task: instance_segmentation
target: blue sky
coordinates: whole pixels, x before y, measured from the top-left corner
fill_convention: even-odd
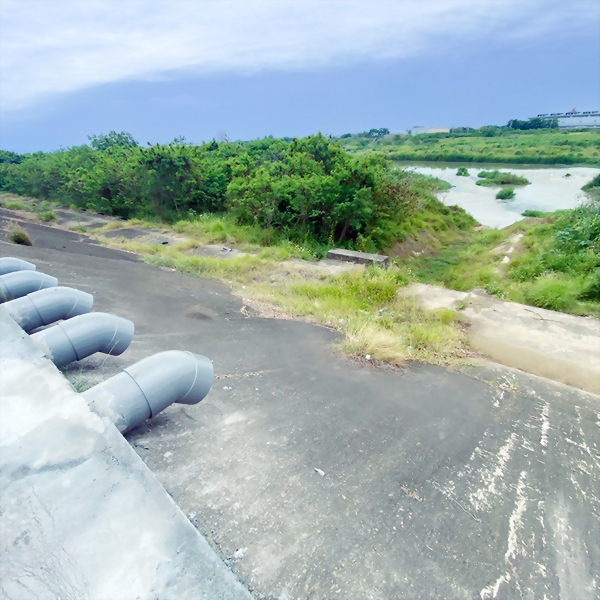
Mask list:
[[[600,109],[600,3],[581,0],[567,3],[545,0],[173,0],[0,0],[0,148],[23,152],[54,149],[87,142],[87,134],[126,130],[142,143],[169,141],[179,135],[194,143],[226,135],[231,139],[305,135],[319,131],[336,135],[383,126],[400,133],[414,125],[475,126],[506,123],[510,118],[526,118],[539,113]]]

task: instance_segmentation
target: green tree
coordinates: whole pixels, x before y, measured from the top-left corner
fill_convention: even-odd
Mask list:
[[[126,148],[133,148],[138,146],[138,143],[130,133],[126,132],[120,132],[110,131],[107,135],[102,134],[96,135],[94,134],[87,136],[91,143],[90,144],[93,149],[103,151],[115,146]]]

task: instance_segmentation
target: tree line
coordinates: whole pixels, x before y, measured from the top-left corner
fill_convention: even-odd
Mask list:
[[[193,218],[200,214],[230,212],[243,224],[251,224],[282,233],[289,239],[364,248],[383,248],[392,241],[403,221],[418,209],[441,206],[431,192],[437,187],[434,180],[392,168],[389,162],[380,156],[353,156],[343,149],[340,144],[320,134],[288,141],[270,138],[248,142],[213,142],[194,145],[180,139],[168,144],[141,145],[127,132],[111,132],[107,135],[89,136],[90,144],[57,151],[18,155],[7,152],[0,153],[0,186],[2,190],[122,217],[156,217],[166,220]]]

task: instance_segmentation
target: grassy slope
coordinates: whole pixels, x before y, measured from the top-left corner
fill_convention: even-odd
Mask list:
[[[322,250],[287,242],[268,245],[260,228],[238,225],[230,215],[206,215],[174,224],[167,229],[188,239],[176,245],[159,246],[116,238],[104,239],[105,243],[139,253],[150,263],[171,268],[196,276],[218,279],[229,284],[235,293],[271,309],[334,328],[345,334],[340,349],[353,356],[397,364],[407,359],[443,364],[459,362],[471,356],[464,324],[459,313],[447,310],[426,311],[396,292],[412,281],[439,284],[462,291],[482,286],[490,293],[510,300],[578,314],[600,315],[600,297],[586,296],[584,292],[595,284],[600,292],[600,256],[596,247],[576,248],[557,245],[557,234],[575,231],[575,245],[598,225],[597,207],[588,216],[568,211],[528,219],[503,230],[476,231],[471,220],[462,213],[436,204],[426,204],[403,223],[400,233],[404,239],[389,249],[393,265],[388,269],[359,269],[337,275],[314,265]],[[226,260],[194,254],[194,249],[208,243],[223,244],[249,253]],[[29,203],[3,194],[4,204],[15,209],[31,208]],[[115,221],[105,228],[157,225],[138,221]],[[35,210],[41,220],[51,207],[48,203],[38,204]],[[514,248],[509,265],[502,264],[502,260],[510,246]],[[520,233],[525,236],[514,244],[509,239]]]
[[[584,238],[593,226],[597,234],[600,220],[598,203],[578,211],[561,211],[527,219],[501,230],[470,231],[448,236],[441,248],[428,248],[425,243],[423,254],[412,259],[409,264],[417,279],[425,283],[440,284],[453,289],[468,291],[476,287],[484,288],[491,294],[509,300],[534,306],[576,314],[600,316],[600,257],[597,246],[582,247],[577,236],[582,232]],[[509,256],[510,262],[502,263],[505,256]],[[566,239],[571,235],[573,244]]]
[[[150,245],[138,239],[133,241],[122,238],[103,238],[102,234],[118,228],[154,226],[158,224],[140,221],[114,221],[101,229],[90,232],[112,246],[139,253],[149,263],[178,270],[191,275],[221,280],[231,286],[234,293],[253,301],[268,311],[301,318],[333,328],[345,335],[339,346],[344,353],[359,358],[398,364],[408,359],[443,364],[460,362],[471,356],[465,326],[457,312],[443,309],[435,311],[426,310],[398,294],[398,290],[415,279],[410,269],[394,264],[389,269],[373,268],[357,268],[337,275],[316,264],[321,249],[309,248],[286,241],[271,246],[264,242],[262,229],[239,225],[228,215],[203,215],[198,218],[160,227],[188,239],[173,245]],[[454,221],[463,227],[472,222],[464,214],[451,212],[450,218],[438,212],[431,206],[420,211],[404,224],[407,234],[428,231],[433,235],[438,229],[448,235],[461,231]],[[37,213],[38,219],[52,208],[50,203],[21,199],[11,194],[2,194],[0,200],[5,206]],[[226,259],[199,255],[193,252],[197,248],[210,243],[226,245],[248,253]]]
[[[581,164],[600,165],[600,132],[594,131],[579,132],[544,130],[508,133],[493,137],[445,134],[408,136],[392,134],[378,141],[354,137],[341,140],[347,150],[360,153],[368,151],[382,152],[386,157],[396,160],[518,163],[539,164]]]

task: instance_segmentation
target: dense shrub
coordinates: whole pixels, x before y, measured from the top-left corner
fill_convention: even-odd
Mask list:
[[[428,203],[433,212],[445,209],[431,193],[449,184],[392,168],[386,159],[376,156],[352,156],[339,144],[320,134],[288,142],[271,138],[244,143],[209,143],[195,146],[174,140],[171,144],[140,147],[130,134],[111,132],[107,135],[90,136],[91,144],[54,152],[23,155],[21,162],[0,163],[0,186],[3,190],[124,217],[158,217],[169,221],[205,213],[231,213],[241,224],[254,225],[294,241],[351,246],[366,250],[386,247],[408,216]]]

